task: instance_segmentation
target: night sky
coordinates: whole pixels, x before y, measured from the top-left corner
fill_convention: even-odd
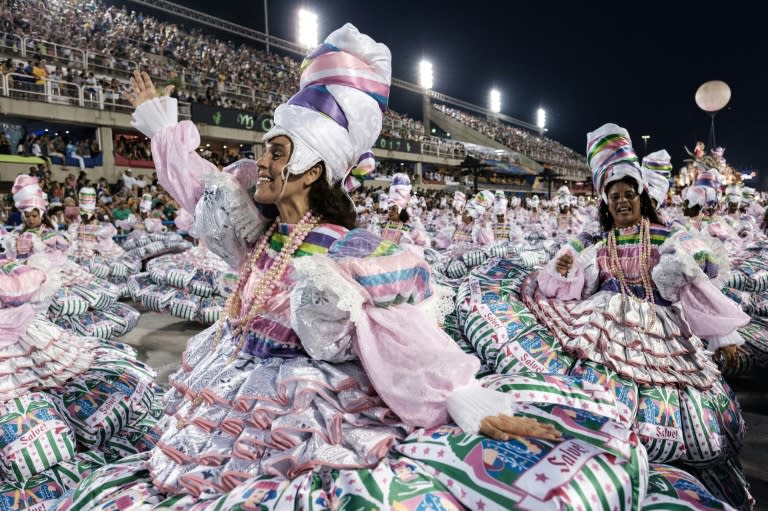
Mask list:
[[[533,123],[538,106],[547,109],[548,136],[584,154],[586,133],[606,122],[614,122],[628,129],[639,156],[644,153],[642,135],[650,135],[647,152],[667,148],[677,169],[686,156],[683,145],[692,149],[697,140],[707,141],[710,117],[698,108],[693,97],[698,86],[709,80],[723,80],[731,86],[732,99],[716,118],[717,145],[725,147],[727,161],[743,171],[758,170],[762,184],[768,185],[767,39],[763,16],[736,1],[724,3],[726,7],[707,11],[701,3],[685,6],[670,2],[502,2],[314,0],[271,0],[268,5],[270,34],[295,41],[296,10],[303,6],[316,12],[320,20],[320,39],[347,21],[391,48],[393,56],[393,76],[417,83],[417,65],[422,56],[434,62],[435,90],[486,107],[492,86],[502,91],[502,113]],[[182,1],[187,6],[264,31],[264,2],[225,0],[214,1]],[[421,119],[418,96],[394,88],[390,107]]]

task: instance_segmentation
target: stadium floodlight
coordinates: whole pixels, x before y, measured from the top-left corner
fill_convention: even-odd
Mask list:
[[[422,60],[419,65],[419,82],[422,87],[427,90],[432,89],[434,76],[433,75],[433,68],[432,63],[426,60]]]
[[[540,130],[544,130],[546,126],[546,111],[542,108],[538,108],[536,117],[537,119],[537,126]]]
[[[301,8],[298,12],[298,43],[306,48],[313,49],[318,45],[318,17],[314,12]]]
[[[491,89],[489,97],[490,97],[490,108],[491,112],[496,113],[501,113],[501,94],[499,90],[495,89]]]

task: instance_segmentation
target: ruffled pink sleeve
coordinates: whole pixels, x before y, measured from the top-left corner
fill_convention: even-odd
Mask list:
[[[197,127],[190,121],[182,121],[177,124],[163,129],[156,133],[152,139],[152,153],[159,182],[179,204],[180,207],[191,213],[195,211],[196,204],[204,189],[203,176],[217,172],[217,168],[210,162],[202,158],[196,151],[200,144],[200,137]]]
[[[432,427],[451,422],[446,402],[449,395],[455,390],[472,382],[479,367],[479,359],[467,354],[418,307],[408,304],[402,304],[389,308],[380,308],[369,303],[364,306],[364,312],[357,324],[355,350],[374,387],[385,402],[405,423],[418,427]]]
[[[707,279],[698,279],[683,287],[680,291],[680,300],[685,317],[693,333],[701,338],[722,337],[730,334],[735,330],[749,324],[750,318],[735,302],[726,296]]]

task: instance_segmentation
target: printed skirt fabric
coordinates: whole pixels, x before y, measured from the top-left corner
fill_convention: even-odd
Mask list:
[[[129,291],[133,299],[150,310],[168,313],[180,318],[209,325],[218,320],[225,305],[227,297],[236,286],[237,276],[221,258],[206,250],[197,247],[181,253],[164,255],[153,259],[147,263],[147,271],[131,277],[128,282]]]
[[[625,368],[617,361],[595,356],[590,359],[588,349],[569,351],[570,345],[591,346],[578,339],[579,329],[550,328],[533,312],[538,305],[526,292],[526,285],[531,282],[528,269],[508,260],[495,260],[476,270],[457,288],[455,338],[459,337],[477,353],[491,371],[501,373],[570,375],[595,384],[606,386],[612,393],[622,421],[637,433],[652,463],[681,463],[693,472],[708,474],[719,469],[721,484],[706,485],[716,497],[735,503],[747,502],[750,498],[741,472],[734,460],[742,444],[745,427],[736,396],[721,377],[713,377],[710,386],[701,389],[674,381],[670,384],[637,381],[630,377],[636,368]],[[556,318],[568,317],[564,306],[547,302],[546,307],[559,307]],[[590,318],[590,323],[605,324],[601,310]],[[669,322],[673,314],[663,311],[665,321]],[[732,482],[726,492],[722,487],[726,480]],[[713,367],[708,361],[705,367]]]
[[[136,359],[136,353],[128,346],[97,339],[71,336],[39,315],[17,342],[5,351],[2,362],[4,370],[13,369],[15,373],[0,376],[1,387],[10,389],[0,401],[0,509],[21,509],[37,506],[44,510],[95,469],[107,463],[150,448],[155,444],[151,431],[161,412],[159,394],[153,383],[154,371]]]

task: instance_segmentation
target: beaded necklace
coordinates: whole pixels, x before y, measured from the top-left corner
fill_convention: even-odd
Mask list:
[[[255,286],[255,293],[247,314],[242,319],[236,320],[241,312],[243,292],[246,284],[260,256],[265,252],[273,234],[281,221],[277,217],[252,254],[248,262],[244,265],[235,290],[228,298],[224,309],[225,315],[219,323],[214,341],[213,348],[217,347],[221,340],[225,323],[230,320],[234,325],[232,332],[233,337],[240,335],[241,339],[229,359],[230,363],[234,361],[245,343],[247,337],[243,334],[247,325],[259,314],[277,286],[290,263],[293,255],[300,247],[309,233],[315,228],[319,221],[311,212],[307,212],[297,224],[282,247],[278,256],[268,269],[259,279]]]
[[[646,218],[642,218],[640,225],[640,236],[641,240],[639,257],[640,261],[640,266],[641,280],[645,293],[645,299],[649,301],[651,305],[651,316],[650,321],[646,328],[639,328],[640,332],[644,333],[653,328],[656,320],[656,305],[651,282],[650,265],[651,256],[650,223]],[[619,281],[623,308],[625,305],[627,296],[639,302],[642,301],[631,292],[619,260],[616,238],[614,229],[611,229],[608,236],[608,259],[611,272]]]

